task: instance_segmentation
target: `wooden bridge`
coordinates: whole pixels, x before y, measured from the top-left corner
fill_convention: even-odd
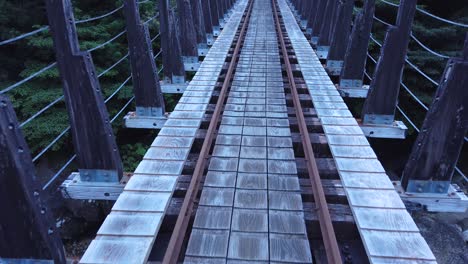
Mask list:
[[[407,210],[404,202],[418,203],[433,211],[467,211],[468,199],[451,181],[457,164],[468,127],[468,39],[460,57],[450,58],[400,181],[392,183],[366,137],[401,139],[405,137],[406,125],[395,119],[399,89],[414,15],[417,11],[416,0],[401,0],[395,25],[389,26],[369,87],[364,82],[375,0],[367,0],[353,22],[354,1],[298,0],[177,0],[177,16],[167,0],[159,0],[159,34],[153,39],[149,36],[147,23],[141,21],[136,0],[124,0],[124,9],[134,96],[114,118],[109,117],[90,53],[80,50],[70,0],[45,0],[57,59],[55,66],[60,70],[75,152],[79,171],[63,177],[63,168],[52,179],[66,179],[59,188],[67,199],[116,200],[113,206],[79,263],[88,263],[437,263],[435,257]],[[36,178],[33,160],[8,97],[0,94],[0,194],[4,215],[0,221],[0,263],[21,263],[31,261],[66,263],[62,242],[46,198],[51,181],[41,188]],[[111,124],[134,100],[136,109],[125,116],[124,121],[128,128],[160,129],[136,170],[125,176]],[[343,97],[364,98],[361,119],[353,117]],[[163,93],[182,93],[174,111],[166,114]],[[152,41],[159,37],[162,51],[153,56]],[[162,53],[162,77],[154,59]],[[4,94],[17,87],[10,86],[0,92]],[[185,71],[195,71],[193,78],[188,78]]]

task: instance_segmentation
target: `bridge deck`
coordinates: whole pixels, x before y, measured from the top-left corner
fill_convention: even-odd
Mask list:
[[[312,259],[304,221],[303,208],[289,125],[277,37],[273,17],[271,0],[255,0],[247,32],[222,118],[212,156],[209,166],[186,253],[185,263],[229,262],[233,260],[282,262],[287,263],[311,263]]]
[[[359,126],[331,81],[310,44],[302,32],[285,0],[278,0],[286,29],[296,54],[299,66],[302,72],[318,116],[320,119],[339,173],[345,191],[368,256],[371,263],[413,263],[417,261],[424,261],[424,263],[436,263],[434,256],[405,207]]]
[[[248,31],[220,125],[186,252],[186,262],[262,261],[307,263],[313,262],[304,221],[303,202],[301,196],[283,83],[282,71],[270,0],[253,0],[254,7]],[[403,204],[363,133],[349,111],[297,23],[285,0],[278,0],[279,7],[300,68],[325,134],[367,255],[371,263],[435,263],[435,258]],[[210,101],[248,1],[239,0],[230,19],[217,39],[173,112],[130,180],[83,257],[80,263],[143,263],[147,260],[177,183],[193,145],[195,137],[207,112]]]
[[[110,214],[109,214],[79,263],[143,263],[147,260],[175,188],[178,176],[181,175],[183,167],[194,141],[196,133],[206,112],[208,104],[225,61],[247,4],[247,0],[239,0],[229,20],[208,53],[193,79],[190,83],[176,107],[161,130],[127,184],[123,192],[115,203]]]

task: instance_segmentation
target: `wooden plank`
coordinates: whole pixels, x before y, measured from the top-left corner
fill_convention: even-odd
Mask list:
[[[156,176],[139,174],[135,174],[131,177],[131,181],[128,182],[123,190],[130,191],[155,192],[172,192],[175,188],[177,181],[177,177],[172,175],[170,176],[164,176],[160,175]]]
[[[176,148],[156,147],[150,147],[144,156],[143,159],[148,160],[174,160],[185,161],[187,158],[190,151],[190,148]]]
[[[265,190],[243,190],[237,189],[235,193],[234,203],[234,207],[236,208],[253,209],[267,209],[268,207],[267,201],[269,197],[268,198],[267,191]]]
[[[135,171],[135,173],[142,174],[149,174],[154,175],[158,174],[169,175],[171,174],[178,175],[182,172],[183,164],[184,166],[184,161],[163,161],[147,160],[143,160],[138,166]]]
[[[227,230],[223,231],[219,230],[209,230],[193,229],[189,241],[186,253],[186,255],[191,256],[216,257],[225,257],[227,252],[229,235],[229,231]]]
[[[111,263],[121,264],[136,263],[144,263],[149,255],[148,247],[151,246],[153,238],[137,237],[111,237],[107,236],[103,237],[98,237],[92,241],[88,249],[80,260],[80,263],[86,264]]]
[[[268,225],[268,210],[253,210],[234,208],[233,212],[232,219],[231,231],[246,232],[269,232]]]
[[[386,208],[354,208],[353,211],[356,222],[359,226],[359,228],[364,229],[378,230],[389,231],[398,231],[419,232],[418,228],[411,217],[405,209],[395,210],[390,210]]]
[[[266,160],[256,159],[240,159],[239,162],[239,167],[238,171],[240,172],[253,173],[266,173],[267,171],[267,162]]]
[[[144,236],[153,237],[156,233],[162,221],[163,213],[148,213],[144,214],[131,212],[132,213],[120,212],[113,212],[108,215],[98,231],[96,235],[135,236]]]
[[[405,207],[395,190],[380,190],[358,189],[349,189],[351,188],[345,190],[347,191],[349,202],[351,206],[367,207],[371,207],[391,209],[405,209]]]
[[[199,203],[200,205],[215,206],[233,206],[234,198],[234,189],[232,188],[221,188],[205,187],[202,192]]]
[[[269,191],[268,201],[269,203],[269,209],[274,210],[281,210],[298,211],[302,211],[303,209],[302,205],[302,201],[300,193],[293,192],[275,191]]]
[[[229,241],[229,247],[228,256],[230,259],[247,260],[251,261],[260,260],[267,261],[269,260],[268,241],[268,233],[256,233],[254,234],[250,233],[232,232]]]
[[[269,213],[269,228],[270,232],[274,233],[289,234],[301,234],[306,235],[306,228],[304,222],[304,214],[301,212],[284,211],[280,211],[270,210]]]
[[[307,263],[312,263],[312,255],[311,255],[309,242],[305,236],[290,235],[274,234],[270,234],[270,261],[286,262]]]
[[[203,229],[227,230],[229,230],[231,226],[232,209],[228,207],[227,208],[221,207],[213,207],[199,206],[197,209],[196,216],[194,222],[193,227]]]
[[[208,171],[208,172],[205,179],[204,186],[213,187],[235,187],[236,181],[236,172],[213,171],[212,171]]]
[[[240,173],[240,171],[237,175],[237,181],[236,186],[237,188],[246,189],[266,189],[267,187],[267,174],[257,173]]]
[[[143,212],[164,212],[169,202],[172,193],[138,192],[123,191],[119,198],[115,203],[112,209],[114,211],[120,211]]]

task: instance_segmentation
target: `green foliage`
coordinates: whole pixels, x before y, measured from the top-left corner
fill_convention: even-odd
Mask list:
[[[0,90],[16,82],[27,77],[55,61],[53,42],[50,32],[46,31],[5,46],[0,46],[0,60],[5,67],[0,67]],[[7,93],[8,97],[12,100],[19,120],[23,122],[56,99],[63,95],[62,85],[57,67],[53,67],[26,83]],[[0,1],[0,39],[4,40],[33,30],[48,25],[44,1],[25,0],[27,1]],[[23,127],[23,132],[34,157],[38,153],[60,134],[69,124],[65,103],[61,101]],[[119,10],[108,17],[90,22],[77,24],[77,31],[81,50],[87,50],[95,47],[109,40],[124,30],[126,26],[123,11]],[[123,128],[120,115],[115,121],[113,128],[118,142],[126,142],[120,149],[126,171],[133,171],[135,164],[143,155],[143,151],[150,142],[146,140],[143,144],[139,137],[133,137],[131,132]],[[115,63],[128,53],[128,45],[125,33],[103,47],[91,52],[97,75]],[[123,1],[77,0],[72,0],[74,11],[75,21],[90,18],[104,14],[122,5]],[[109,97],[130,75],[130,66],[127,58],[99,79],[104,98]],[[59,140],[45,153],[44,158],[48,159],[49,164],[62,164],[68,159],[72,152],[71,136],[67,132],[64,137]],[[114,117],[128,100],[133,96],[131,79],[107,104],[110,118]],[[155,16],[157,4],[156,0],[140,4],[140,12],[143,22]],[[153,38],[158,32],[158,22],[156,18],[148,23],[150,34]],[[154,51],[158,53],[160,45],[157,39],[153,44]],[[123,114],[133,109],[135,105],[130,105]],[[168,98],[169,104],[175,104],[174,99]],[[134,141],[128,142],[127,137]],[[152,135],[151,131],[145,134]]]

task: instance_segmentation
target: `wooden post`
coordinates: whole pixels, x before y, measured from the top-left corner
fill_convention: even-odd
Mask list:
[[[314,22],[314,20],[317,14],[318,9],[318,5],[320,1],[321,0],[312,0],[311,2],[307,20],[306,34],[310,36],[312,35],[312,30]]]
[[[160,85],[153,53],[151,41],[149,35],[148,27],[141,22],[137,1],[135,0],[124,0],[124,11],[127,27],[127,35],[132,74],[132,81],[134,89],[137,116],[162,116],[165,112],[164,100]]]
[[[385,38],[369,90],[368,95],[363,106],[362,117],[364,124],[384,124],[389,125],[393,124],[400,83],[405,61],[412,23],[416,7],[417,0],[401,0],[396,23],[396,25],[388,28]]]
[[[333,35],[334,25],[337,15],[336,15],[338,7],[338,0],[329,0],[326,7],[324,16],[324,20],[321,26],[319,36],[317,43],[317,56],[321,59],[326,59],[329,51],[331,40],[331,36]]]
[[[45,200],[45,195],[35,175],[35,169],[31,157],[30,151],[24,139],[11,103],[6,97],[0,95],[0,202],[0,209],[2,213],[0,220],[0,257],[5,258],[46,259],[53,259],[55,263],[66,263],[63,245],[56,227],[56,223]]]
[[[207,44],[211,46],[214,42],[214,31],[212,17],[210,2],[209,0],[201,0],[203,16],[204,19],[205,31],[207,39]]]
[[[349,42],[349,35],[351,27],[352,15],[353,10],[354,6],[354,0],[342,0],[340,3],[337,15],[338,18],[336,22],[335,29],[332,36],[332,40],[330,45],[330,49],[328,53],[326,65],[328,71],[330,75],[339,75],[341,71],[346,50],[347,46]]]
[[[183,64],[179,39],[178,28],[177,22],[173,10],[169,8],[169,0],[159,0],[160,34],[162,52],[164,80],[167,83],[175,83],[179,84],[185,82],[185,72]]]
[[[454,171],[455,166],[459,157],[464,142],[464,138],[468,130],[468,33],[467,36],[463,54],[461,58],[453,58],[448,61],[439,86],[434,97],[432,104],[426,116],[419,134],[415,142],[402,176],[402,185],[407,192],[444,193],[448,191]]]
[[[328,1],[326,0],[316,0],[318,1],[316,13],[313,24],[311,40],[312,44],[316,45],[318,41],[320,33],[320,30],[324,21],[324,15],[326,7]]]
[[[208,51],[207,38],[205,30],[205,26],[204,21],[201,0],[191,0],[192,13],[194,25],[196,33],[197,46],[198,56],[204,56],[206,55]]]
[[[370,36],[375,8],[375,0],[367,0],[361,12],[356,16],[352,30],[344,59],[343,66],[341,73],[339,85],[340,89],[361,89],[363,85],[363,79],[364,71],[367,59],[368,43],[369,45]],[[367,90],[365,97],[367,96]]]
[[[220,13],[218,13],[220,21],[220,26],[221,24],[223,28],[224,27],[225,21],[226,6],[226,4],[225,0],[220,0],[219,3],[218,8],[219,6],[218,12]]]
[[[122,164],[105,104],[90,53],[80,51],[71,2],[70,0],[46,0],[46,6],[50,29],[52,33],[58,66],[63,84],[64,95],[70,121],[71,131],[74,147],[79,163],[80,178],[84,181],[94,181],[117,182],[122,178]]]
[[[211,15],[213,26],[214,36],[215,36],[219,35],[220,31],[220,21],[218,9],[218,4],[217,0],[208,0],[210,1],[210,5]]]
[[[184,63],[198,63],[198,57],[197,38],[196,33],[190,0],[177,0],[178,15],[180,28],[180,37],[181,49]]]

